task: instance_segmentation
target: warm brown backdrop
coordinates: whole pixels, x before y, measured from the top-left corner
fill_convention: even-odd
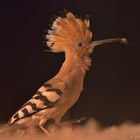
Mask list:
[[[99,121],[103,125],[117,124],[129,120],[136,122],[140,122],[140,76],[140,45],[139,41],[140,25],[140,10],[138,0],[83,0],[71,1],[59,0],[61,1],[53,0],[44,0],[40,1],[30,0],[21,1],[15,0],[12,1],[8,0],[1,0],[0,3],[0,75],[0,83],[1,87],[0,96],[0,122],[5,121],[17,110],[19,106],[26,102],[35,92],[42,83],[49,79],[57,73],[64,59],[64,54],[53,54],[42,51],[47,48],[45,48],[42,42],[43,40],[42,36],[44,29],[48,29],[51,17],[53,14],[57,14],[65,8],[79,15],[89,14],[91,17],[91,28],[94,33],[94,40],[123,36],[128,37],[129,41],[129,46],[125,46],[118,44],[106,45],[106,47],[101,46],[95,50],[94,54],[92,54],[93,64],[85,79],[84,90],[78,102],[70,111],[71,119],[84,116],[93,117]]]

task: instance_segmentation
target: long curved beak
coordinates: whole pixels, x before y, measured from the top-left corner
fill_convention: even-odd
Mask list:
[[[114,38],[110,39],[107,39],[94,41],[90,44],[90,48],[93,50],[96,46],[110,43],[117,43],[117,42],[121,43],[128,44],[128,42],[126,38]]]

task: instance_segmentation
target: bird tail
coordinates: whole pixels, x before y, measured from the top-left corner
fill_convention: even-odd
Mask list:
[[[77,18],[73,13],[69,12],[67,12],[66,14],[65,12],[65,17],[62,17],[58,16],[53,23],[50,30],[48,30],[48,35],[46,35],[47,43],[48,47],[50,48],[52,52],[64,52],[73,47],[77,45],[77,43],[83,41],[84,39],[87,43],[87,41],[90,43],[92,36],[92,34],[90,30],[89,29],[90,23],[89,19],[86,18],[84,19]]]

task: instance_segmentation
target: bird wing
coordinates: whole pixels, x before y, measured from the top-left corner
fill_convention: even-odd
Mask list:
[[[28,117],[44,109],[48,108],[53,107],[58,100],[63,96],[63,92],[65,87],[63,85],[63,89],[62,87],[62,83],[60,82],[59,84],[59,82],[53,86],[47,83],[44,83],[38,90],[34,96],[19,109],[11,118],[9,122],[9,124],[13,124],[16,121],[23,118]],[[55,88],[58,87],[60,88]]]

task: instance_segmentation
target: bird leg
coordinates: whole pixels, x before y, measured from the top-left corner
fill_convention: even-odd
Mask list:
[[[49,132],[48,131],[44,126],[44,125],[46,121],[45,119],[44,119],[40,121],[39,124],[40,129],[44,132],[49,136]]]

